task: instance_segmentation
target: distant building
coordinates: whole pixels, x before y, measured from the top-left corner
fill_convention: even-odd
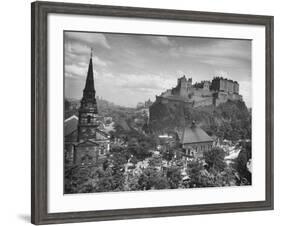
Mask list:
[[[184,103],[192,107],[197,107],[210,105],[214,105],[216,106],[229,100],[242,100],[242,96],[239,93],[239,86],[238,82],[227,79],[220,77],[214,77],[212,81],[202,81],[199,83],[192,84],[192,78],[187,78],[184,76],[178,79],[177,86],[173,88],[167,90],[160,95],[156,97],[156,102],[160,102],[164,104],[171,103],[180,103],[178,102]]]
[[[93,71],[92,54],[91,54],[85,87],[83,91],[83,96],[80,103],[79,113],[79,117],[73,116],[65,120],[64,129],[65,129],[64,133],[65,141],[64,145],[66,154],[70,159],[71,157],[74,164],[92,164],[101,158],[104,158],[109,151],[110,147],[110,139],[109,135],[105,132],[99,129],[99,123],[101,119],[98,115],[97,103],[96,103],[94,83]]]
[[[136,107],[138,109],[140,109],[149,108],[153,103],[149,98],[148,100],[144,102],[139,102]]]
[[[182,136],[180,139],[180,143],[182,144],[182,148],[186,151],[186,155],[192,156],[198,158],[204,157],[203,156],[203,152],[206,151],[210,151],[212,148],[213,144],[213,140],[205,131],[195,124],[193,121],[191,126],[189,126],[185,127],[183,131]]]
[[[224,92],[231,93],[239,94],[239,85],[237,81],[233,81],[225,78],[219,77],[215,77],[212,81],[212,85],[211,85],[213,90],[218,91]]]
[[[149,99],[143,103],[141,102],[138,103],[136,107],[138,111],[142,113],[143,115],[147,117],[147,119],[146,123],[149,123],[149,118],[150,114],[149,109],[152,105],[154,103]]]
[[[136,107],[138,109],[144,108],[145,104],[143,102],[139,102]]]
[[[153,103],[149,98],[146,102],[145,100],[144,106],[145,108],[149,108]]]

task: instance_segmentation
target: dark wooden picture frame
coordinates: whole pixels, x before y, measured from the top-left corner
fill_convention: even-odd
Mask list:
[[[31,158],[32,162],[31,173],[32,178],[31,205],[31,220],[33,224],[40,224],[63,223],[95,221],[139,218],[160,217],[201,214],[221,213],[247,211],[268,210],[273,210],[273,16],[267,16],[218,13],[157,9],[125,7],[81,4],[46,2],[33,2],[31,9],[32,19],[31,23],[32,31],[32,57],[31,62],[32,73],[31,84],[32,90],[31,95],[32,103],[31,107],[32,117],[32,147]],[[158,19],[181,21],[188,21],[222,23],[237,24],[261,25],[265,26],[266,42],[266,76],[265,80],[266,92],[266,103],[265,107],[266,115],[266,156],[265,160],[266,168],[266,188],[265,201],[256,201],[233,203],[195,205],[160,207],[124,209],[92,211],[71,212],[59,213],[48,213],[47,208],[48,204],[47,173],[47,152],[48,142],[47,135],[48,123],[47,76],[47,24],[47,16],[51,13],[81,15],[88,15],[135,18]]]

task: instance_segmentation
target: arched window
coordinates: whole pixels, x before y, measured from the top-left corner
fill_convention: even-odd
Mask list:
[[[87,117],[87,123],[91,123],[91,116],[89,114]]]

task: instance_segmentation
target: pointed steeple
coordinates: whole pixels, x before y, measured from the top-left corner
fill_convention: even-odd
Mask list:
[[[95,93],[94,83],[93,70],[93,65],[92,60],[93,50],[91,47],[91,56],[90,58],[88,70],[86,82],[84,90],[84,92],[85,94],[85,90],[87,92],[93,92]]]
[[[93,64],[92,60],[93,54],[93,50],[91,47],[91,53],[90,58],[87,75],[85,86],[83,92],[83,96],[81,102],[81,107],[82,109],[89,108],[89,107],[93,109],[96,114],[97,112],[96,100],[95,95],[94,79],[93,68]]]

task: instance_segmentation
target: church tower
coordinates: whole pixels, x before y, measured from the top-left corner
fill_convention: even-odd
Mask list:
[[[86,81],[84,90],[83,91],[83,96],[80,103],[79,113],[78,132],[78,142],[84,141],[88,139],[91,139],[96,137],[96,130],[98,126],[97,115],[98,113],[96,100],[95,95],[94,79],[93,68],[93,64],[92,59],[93,51],[91,48],[91,54],[89,64]]]

